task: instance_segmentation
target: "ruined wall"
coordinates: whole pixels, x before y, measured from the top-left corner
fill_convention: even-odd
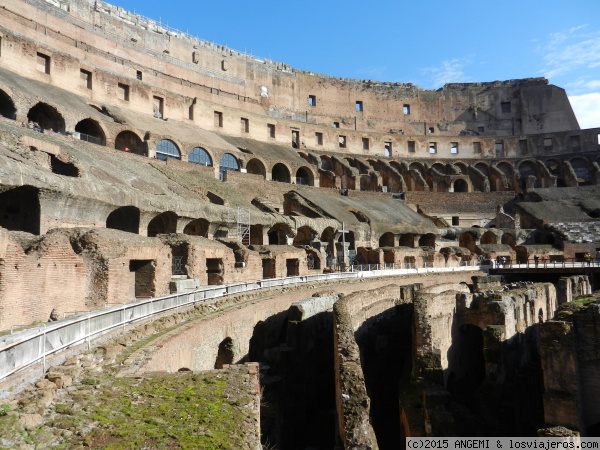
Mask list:
[[[56,310],[56,318],[61,318],[65,315],[88,310],[90,306],[86,301],[87,281],[84,260],[74,252],[67,238],[59,234],[52,234],[39,239],[17,232],[8,232],[0,227],[0,259],[2,268],[0,272],[0,296],[3,300],[0,304],[0,330],[10,329],[11,326],[30,325],[37,322],[47,322],[53,310]]]

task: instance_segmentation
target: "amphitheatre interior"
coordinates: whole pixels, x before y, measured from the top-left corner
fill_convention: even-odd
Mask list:
[[[121,344],[58,358],[32,387],[24,388],[26,367],[0,379],[0,421],[16,417],[19,433],[0,435],[0,444],[26,449],[23,437],[43,428],[55,430],[45,445],[90,443],[103,449],[97,421],[78,434],[61,430],[57,407],[83,378],[80,372],[118,361],[115,348],[133,352],[118,374],[119,383],[135,383],[162,373],[187,380],[185,371],[227,378],[231,390],[242,379],[252,407],[235,397],[238,410],[248,409],[243,440],[223,444],[225,448],[332,449],[400,449],[406,436],[598,436],[600,432],[600,308],[594,295],[600,279],[600,128],[580,129],[565,91],[542,78],[448,84],[433,92],[408,83],[344,79],[297,70],[283,63],[260,59],[180,33],[99,0],[0,0],[0,332],[0,361],[16,361],[8,339],[34,327],[86,313],[172,294],[194,294],[204,288],[279,279],[312,280],[315,274],[358,273],[356,280],[318,281],[215,301],[207,300],[165,323],[185,325],[162,330],[149,319],[131,341],[110,335]],[[69,409],[83,419],[86,410],[80,397]]]

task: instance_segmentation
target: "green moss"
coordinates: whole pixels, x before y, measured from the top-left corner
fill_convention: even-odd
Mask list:
[[[89,411],[89,419],[100,425],[85,438],[93,448],[118,449],[150,447],[159,449],[164,448],[214,449],[241,448],[245,437],[239,433],[240,426],[250,415],[250,409],[240,408],[238,404],[248,404],[252,402],[251,396],[242,392],[230,400],[228,395],[224,395],[227,383],[225,374],[221,376],[214,374],[185,374],[152,376],[141,381],[124,378],[115,379],[111,385],[102,385],[97,388],[97,396],[102,400]]]

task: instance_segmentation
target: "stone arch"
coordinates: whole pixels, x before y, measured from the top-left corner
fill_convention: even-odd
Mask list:
[[[428,234],[421,235],[417,244],[421,247],[425,246],[428,247],[435,247],[435,234],[431,233],[426,233]]]
[[[266,168],[263,162],[257,158],[252,158],[247,162],[246,167],[247,173],[263,176],[261,177],[266,178]]]
[[[395,237],[393,233],[391,232],[387,232],[383,234],[382,234],[379,239],[379,247],[395,247]]]
[[[434,169],[442,174],[446,174],[446,166],[440,162],[436,162],[431,165],[432,170],[433,169]]]
[[[293,245],[298,246],[310,245],[315,239],[318,235],[317,231],[312,228],[308,226],[301,226],[297,231],[296,235],[293,241]]]
[[[0,89],[0,116],[10,119],[15,120],[17,111],[12,99],[5,91]]]
[[[108,216],[106,222],[106,228],[114,229],[132,233],[139,234],[140,214],[139,208],[132,206],[123,206],[112,211]]]
[[[517,245],[516,238],[512,233],[503,233],[502,237],[501,238],[501,244],[503,244],[508,245],[514,249]]]
[[[295,176],[296,180],[296,184],[314,186],[314,176],[313,171],[308,168],[302,165],[296,172]]]
[[[291,183],[291,178],[290,171],[288,167],[282,163],[276,163],[273,167],[271,173],[271,179],[278,182]]]
[[[134,132],[129,130],[123,130],[116,136],[115,141],[115,149],[123,151],[126,151],[143,156],[147,155],[141,138]]]
[[[507,178],[510,182],[512,179],[514,174],[514,170],[513,165],[506,161],[503,161],[498,163],[497,162],[496,166]]]
[[[480,243],[485,245],[486,244],[497,244],[497,237],[495,233],[491,231],[485,231],[487,232],[483,233],[480,239]]]
[[[88,118],[82,120],[76,124],[75,128],[75,132],[80,133],[80,140],[91,142],[99,145],[106,146],[106,135],[100,124],[95,120]]]
[[[579,185],[584,185],[588,184],[591,180],[590,168],[590,164],[586,158],[580,157],[576,157],[569,160],[569,162],[575,173]]]
[[[213,159],[210,154],[207,150],[201,147],[197,146],[197,147],[192,148],[188,154],[187,159],[188,162],[205,166],[210,168],[213,164]]]
[[[475,253],[476,247],[477,236],[472,232],[464,232],[459,235],[459,246],[467,249]]]
[[[520,163],[518,167],[518,171],[520,176],[520,184],[521,184],[520,188],[524,190],[527,188],[527,181],[530,176],[535,176],[537,179],[537,171],[535,162],[531,160],[525,160]],[[537,181],[536,184],[537,186]]]
[[[326,170],[333,171],[334,169],[334,165],[331,157],[327,155],[321,155],[320,158],[321,164],[321,168],[322,170]]]
[[[320,241],[326,243],[326,250],[330,255],[334,255],[335,249],[334,241],[336,230],[332,227],[326,227],[321,234]]]
[[[462,162],[456,162],[455,161],[454,166],[458,168],[459,172],[464,175],[468,175],[468,166],[466,163]]]
[[[52,130],[59,133],[65,133],[66,130],[65,125],[65,120],[55,107],[43,102],[39,102],[29,110],[27,117],[28,121],[35,122],[44,130]]]
[[[469,185],[469,183],[464,179],[462,178],[458,178],[460,179],[456,179],[453,183],[453,192],[470,192]]]
[[[178,217],[177,214],[171,211],[167,211],[160,214],[154,217],[149,223],[147,229],[147,233],[148,237],[155,237],[160,234],[169,234],[176,233],[177,225],[177,221]]]
[[[210,224],[209,221],[203,218],[198,218],[189,222],[184,228],[183,233],[187,235],[197,236],[208,237],[208,233]]]
[[[39,189],[32,186],[20,186],[0,193],[0,226],[9,230],[26,232],[39,235],[41,226],[41,210],[39,198]]]
[[[421,175],[425,176],[425,169],[422,163],[418,162],[412,162],[409,166],[409,170],[416,170],[421,173]]]
[[[161,139],[156,145],[155,149],[156,153],[156,159],[163,160],[170,158],[181,160],[181,153],[179,148],[175,142],[169,139]]]
[[[229,153],[224,153],[221,157],[219,161],[219,169],[220,179],[223,180],[224,178],[224,173],[227,171],[239,171],[240,167],[240,163],[238,159],[233,154]]]
[[[414,248],[415,246],[415,235],[412,233],[406,233],[399,236],[399,246]]]
[[[477,163],[476,163],[474,167],[485,175],[488,176],[489,176],[490,172],[488,164],[481,162]]]
[[[293,235],[292,231],[289,225],[284,223],[277,223],[270,228],[267,234],[268,238],[268,245],[287,245],[287,238]]]
[[[229,365],[233,364],[234,360],[234,348],[233,341],[231,337],[226,337],[219,345],[216,359],[214,369],[222,369],[224,365]]]

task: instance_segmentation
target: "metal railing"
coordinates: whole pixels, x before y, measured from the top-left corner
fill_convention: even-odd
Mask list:
[[[310,283],[376,276],[391,276],[414,273],[441,272],[449,272],[465,270],[478,270],[480,266],[440,268],[403,269],[394,264],[349,266],[349,271],[279,278],[212,286],[185,293],[179,293],[111,307],[105,309],[78,314],[55,322],[51,322],[23,331],[0,337],[0,381],[21,370],[38,363],[42,363],[42,372],[46,371],[46,360],[49,356],[73,346],[86,343],[90,349],[92,340],[114,330],[125,329],[128,324],[143,320],[155,315],[177,310],[191,305],[209,300],[256,290]],[[373,271],[380,271],[372,275]]]
[[[540,259],[529,259],[525,262],[521,261],[514,263],[507,261],[504,262],[500,261],[491,261],[491,267],[494,268],[522,269],[549,269],[572,268],[600,267],[600,259],[593,258],[588,261],[582,260],[579,258],[564,258],[559,261],[553,261],[546,259],[538,258]]]

